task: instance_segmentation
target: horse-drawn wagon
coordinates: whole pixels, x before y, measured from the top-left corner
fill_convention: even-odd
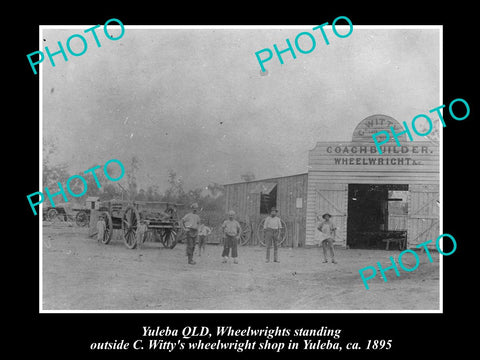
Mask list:
[[[159,240],[166,247],[172,249],[177,244],[179,233],[181,229],[177,213],[177,208],[182,204],[175,204],[164,202],[156,202],[111,200],[109,201],[101,202],[98,210],[103,214],[106,227],[103,237],[100,241],[104,244],[108,244],[112,240],[113,230],[122,230],[124,242],[128,249],[133,249],[143,243],[150,237]]]
[[[69,222],[75,222],[77,226],[82,227],[86,226],[89,224],[91,212],[93,210],[98,209],[98,203],[99,197],[88,197],[85,201],[85,205],[81,205],[70,203],[59,203],[54,206],[44,206],[43,211],[43,219],[50,222],[60,221]]]

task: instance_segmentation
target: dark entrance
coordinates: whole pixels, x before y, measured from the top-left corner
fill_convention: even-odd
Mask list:
[[[271,209],[271,208],[276,207],[277,199],[277,186],[274,182],[273,184],[269,184],[263,185],[260,201],[260,214],[269,214]]]
[[[406,238],[408,205],[407,204],[408,185],[402,184],[348,184],[347,245],[351,248],[356,248],[401,249],[405,247]]]

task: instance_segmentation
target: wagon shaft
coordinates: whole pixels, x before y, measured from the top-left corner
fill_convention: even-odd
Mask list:
[[[173,223],[151,222],[146,226],[150,229],[169,229],[176,228],[175,224]]]

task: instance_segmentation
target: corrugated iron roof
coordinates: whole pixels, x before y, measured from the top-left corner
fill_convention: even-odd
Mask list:
[[[292,177],[307,176],[308,174],[308,172],[304,173],[302,173],[289,175],[285,176],[269,178],[265,178],[256,180],[248,181],[242,181],[230,183],[226,183],[222,185],[224,186],[234,185],[243,184],[257,183],[264,182],[268,182],[271,180],[275,180],[288,178]]]

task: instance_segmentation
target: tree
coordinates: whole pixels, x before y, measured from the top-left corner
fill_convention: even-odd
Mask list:
[[[84,172],[80,172],[76,174],[82,176],[85,180],[87,184],[87,188],[86,193],[90,196],[100,196],[103,190],[101,189],[109,182],[101,169],[102,169],[102,165],[94,171],[94,172],[98,182],[100,185],[100,189],[92,173],[85,174]],[[79,194],[83,192],[85,187],[82,181],[78,179],[73,179],[70,183],[70,188],[74,194]],[[87,168],[90,169],[99,166],[95,164]],[[78,198],[79,203],[85,200],[81,198]]]
[[[161,196],[158,192],[158,186],[156,185],[149,185],[146,191],[146,195],[147,201],[159,201],[161,200]]]
[[[126,170],[128,189],[128,195],[130,200],[134,200],[136,198],[137,194],[137,182],[136,175],[139,168],[139,162],[138,158],[134,155],[131,160],[130,167]]]
[[[122,195],[122,189],[116,184],[110,183],[105,184],[107,185],[102,186],[102,191],[100,195],[99,194],[100,200],[101,201],[105,201],[115,199],[121,199]]]
[[[58,148],[55,140],[44,137],[43,140],[43,187],[48,187],[51,192],[55,192],[58,187],[58,182],[64,184],[69,179],[70,175],[67,169],[69,164],[63,162],[55,164],[52,158],[58,152]]]
[[[158,187],[155,185],[149,185],[145,192],[145,196],[148,201],[163,201],[172,204],[179,204],[184,205],[179,207],[181,214],[189,210],[189,206],[195,202],[200,206],[202,221],[206,221],[206,223],[216,223],[225,213],[225,198],[223,186],[217,183],[211,183],[206,186],[189,189],[185,189],[182,177],[177,174],[175,170],[170,169],[168,173],[168,188],[164,191],[162,195],[158,194]]]
[[[138,193],[135,198],[135,200],[140,201],[147,201],[147,198],[146,193],[144,189],[140,189]]]
[[[206,188],[210,191],[207,193],[204,192],[205,187],[200,187],[185,191],[183,181],[179,178],[174,170],[169,170],[169,176],[168,178],[169,188],[165,191],[161,200],[166,202],[182,204],[188,206],[194,202],[198,203],[199,207],[205,210],[224,213],[224,205],[225,199],[223,191],[224,190],[222,185],[215,183],[210,183]],[[153,190],[147,190],[147,195]]]
[[[177,173],[170,168],[168,178],[169,187],[164,194],[163,201],[172,202],[178,202],[185,199],[185,192],[183,188],[183,183],[182,179],[177,178]]]
[[[190,204],[192,203],[196,203],[200,205],[202,197],[201,192],[202,194],[203,189],[201,188],[197,188],[195,189],[189,190],[185,197],[184,195],[184,200],[185,202]]]
[[[207,185],[207,188],[212,196],[212,197],[216,198],[218,196],[222,195],[224,191],[224,186],[220,184],[214,182]]]

